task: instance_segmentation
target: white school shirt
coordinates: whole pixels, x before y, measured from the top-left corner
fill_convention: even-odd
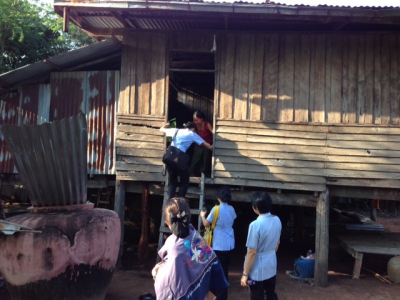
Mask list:
[[[233,207],[226,203],[222,203],[218,206],[220,206],[215,227],[213,232],[212,249],[219,251],[228,251],[234,249],[235,243],[234,231],[232,227],[235,219],[236,215],[235,211]],[[206,220],[212,224],[214,217],[215,208],[214,206]]]
[[[277,271],[277,259],[275,250],[280,239],[281,229],[282,227],[280,219],[268,213],[259,215],[257,219],[250,224],[247,238],[246,247],[256,249],[257,253],[252,267],[248,275],[252,280],[261,281],[268,279],[276,275]]]
[[[167,137],[168,136],[173,137],[178,129],[178,132],[171,144],[171,145],[176,147],[180,149],[181,151],[186,152],[190,145],[194,142],[199,145],[203,144],[205,142],[197,133],[193,132],[189,129],[185,128],[183,129],[169,128],[160,128],[160,131],[165,132]]]

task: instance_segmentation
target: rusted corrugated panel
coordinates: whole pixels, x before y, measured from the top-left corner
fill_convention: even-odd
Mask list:
[[[84,113],[70,118],[41,125],[24,125],[20,126],[10,125],[4,125],[2,131],[8,148],[12,154],[19,174],[22,182],[27,190],[29,198],[34,207],[82,204],[86,203],[87,196],[86,188],[87,176],[86,172],[87,152],[87,123]]]
[[[1,117],[0,120],[0,128],[5,125],[18,125],[18,109],[20,101],[20,93],[7,93],[2,96],[0,108]],[[0,146],[0,173],[14,173],[14,163],[4,141],[4,137],[2,133],[0,133],[0,139],[1,137]]]
[[[88,167],[87,172],[90,174],[115,174],[115,155],[114,151],[115,129],[115,112],[119,91],[119,71],[93,71],[91,72],[73,72],[53,73],[51,77],[52,101],[51,99],[50,116],[51,120],[57,120],[71,116],[79,112],[83,112],[87,116],[89,133],[88,138]]]
[[[85,82],[86,72],[61,72],[57,73],[52,73],[50,82],[51,88],[50,120],[52,121],[70,117],[79,113],[82,112],[86,113],[84,100],[86,97],[86,86],[84,86]]]
[[[88,173],[93,174],[115,174],[115,125],[116,107],[119,91],[119,72],[109,71],[103,71],[99,72],[88,72],[88,88],[90,97],[88,98],[89,104],[87,115],[89,125],[88,154]]]
[[[19,111],[20,117],[19,125],[30,125],[37,124],[38,118],[39,96],[39,85],[31,85],[27,86],[21,86],[22,93],[22,97]]]

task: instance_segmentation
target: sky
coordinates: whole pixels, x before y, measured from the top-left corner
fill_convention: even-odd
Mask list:
[[[400,7],[400,0],[270,0],[276,3],[291,5],[299,4],[308,5],[325,5],[323,4],[334,6],[371,6],[369,7],[378,6],[383,7],[388,6]],[[236,0],[202,0],[208,2],[233,2]],[[261,0],[244,0],[242,1],[256,3],[262,3],[266,1]],[[42,2],[49,4],[54,4],[53,0],[38,0]]]

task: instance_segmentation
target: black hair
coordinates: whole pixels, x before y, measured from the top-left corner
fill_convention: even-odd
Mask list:
[[[230,203],[231,201],[231,193],[229,188],[225,186],[223,186],[219,188],[217,194],[217,198],[221,200],[224,203]]]
[[[191,129],[196,128],[196,125],[195,124],[191,122],[186,122],[188,123],[184,123],[183,126],[186,128]]]
[[[191,219],[190,208],[185,198],[181,197],[175,197],[170,199],[164,207],[164,211],[166,223],[170,226],[171,230],[176,236],[180,238],[184,238],[188,236],[190,232],[189,224]]]
[[[267,192],[256,192],[251,195],[251,199],[252,207],[256,209],[257,208],[260,214],[270,213],[272,205],[272,200],[270,196]]]
[[[203,112],[199,111],[195,111],[193,115],[194,116],[195,116],[200,119],[204,119],[203,120],[205,119],[205,114]]]

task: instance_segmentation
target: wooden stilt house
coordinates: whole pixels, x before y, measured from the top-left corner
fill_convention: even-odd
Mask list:
[[[308,6],[292,6],[270,3],[206,3],[199,1],[127,1],[75,2],[54,0],[54,8],[64,19],[65,29],[70,21],[99,38],[117,36],[123,40],[116,150],[117,198],[116,209],[123,213],[126,182],[141,182],[145,193],[150,183],[166,181],[165,171],[161,161],[166,145],[164,135],[157,130],[167,119],[176,118],[178,123],[190,120],[193,110],[203,110],[215,128],[212,175],[206,182],[206,189],[216,184],[244,187],[275,189],[275,201],[282,204],[316,207],[317,214],[316,235],[316,285],[327,285],[328,246],[329,238],[328,226],[329,196],[338,196],[371,199],[399,200],[400,171],[400,8]]]

